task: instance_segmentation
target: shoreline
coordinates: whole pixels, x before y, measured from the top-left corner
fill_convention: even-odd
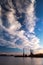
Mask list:
[[[29,56],[25,55],[24,56],[22,55],[10,55],[4,54],[0,54],[0,56],[4,56],[8,57],[6,56],[10,57],[8,56],[19,57],[26,57],[37,58],[43,58],[43,54],[39,54],[33,55],[27,55]]]

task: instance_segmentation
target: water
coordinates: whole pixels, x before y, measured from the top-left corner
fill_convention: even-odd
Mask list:
[[[26,57],[28,58],[16,57],[16,58],[12,56],[13,57],[10,57],[0,56],[0,65],[43,65],[43,58],[32,58]]]

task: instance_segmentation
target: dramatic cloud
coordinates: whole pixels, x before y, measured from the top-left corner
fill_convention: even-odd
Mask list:
[[[10,13],[9,11],[6,15],[7,15],[7,18],[10,24],[10,28],[9,26],[8,31],[12,34],[13,33],[14,35],[14,31],[18,31],[16,30],[20,29],[21,25],[16,19],[16,17],[15,17],[12,9]],[[14,12],[15,12],[15,11],[14,10]]]
[[[8,0],[8,4],[3,7],[1,3],[0,12],[1,14],[0,14],[1,16],[0,16],[0,46],[7,46],[7,47],[11,47],[11,48],[19,48],[19,49],[22,49],[24,48],[27,47],[28,49],[33,49],[33,50],[38,48],[41,47],[39,45],[40,40],[38,39],[38,37],[35,36],[35,33],[34,30],[35,30],[36,20],[37,19],[35,15],[34,4],[35,4],[35,0],[31,0],[31,1],[30,0],[29,1],[27,0],[24,2],[24,0],[21,1],[21,0],[16,0],[15,3],[11,1],[9,2],[9,0]],[[17,15],[19,13],[20,16],[18,16],[19,19],[21,16],[22,13],[25,13],[25,18],[24,20],[23,23],[25,23],[25,27],[26,27],[26,29],[29,30],[27,31],[22,28],[22,27],[24,24],[21,25],[21,22],[17,20]],[[15,5],[15,4],[17,4]],[[4,8],[4,7],[6,7]],[[8,10],[6,11],[6,10]],[[14,0],[13,1],[14,1]],[[5,3],[4,3],[5,4]],[[24,4],[23,3],[24,3]],[[29,4],[29,5],[28,5]]]
[[[25,18],[26,26],[31,34],[32,32],[33,34],[35,27],[36,23],[35,19],[36,21],[35,10],[34,12],[35,7],[34,9],[35,0],[31,0],[31,1],[30,5],[26,8],[26,14]]]
[[[36,37],[36,35],[34,33],[35,33],[34,30],[35,30],[36,22],[37,19],[35,15],[35,7],[34,4],[35,4],[35,0],[31,0],[31,2],[29,6],[27,6],[27,8],[26,8],[26,15],[25,15],[25,20],[24,21],[26,23],[26,27],[28,31],[28,34],[25,35],[30,39],[30,47],[36,49],[40,47],[38,43],[40,43],[40,41],[38,37]],[[30,34],[32,34],[31,36]],[[30,36],[29,35],[30,35]]]

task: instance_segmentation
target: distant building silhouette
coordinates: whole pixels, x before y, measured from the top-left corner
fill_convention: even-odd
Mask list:
[[[30,55],[33,56],[33,51],[34,50],[30,49]]]
[[[25,48],[23,48],[23,57],[27,57],[27,54],[25,54]]]
[[[35,55],[33,53],[33,51],[34,50],[30,49],[30,56],[31,56]],[[23,47],[23,57],[27,56],[27,54],[25,54],[25,49]]]
[[[23,47],[23,56],[25,56],[24,49]]]

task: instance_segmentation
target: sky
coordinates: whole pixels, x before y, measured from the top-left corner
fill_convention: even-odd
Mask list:
[[[0,52],[22,52],[24,47],[26,53],[28,51],[29,53],[30,49],[34,51],[34,53],[41,52],[43,51],[43,0],[15,0],[17,1],[13,0],[4,0],[4,3],[3,0],[0,0]]]

